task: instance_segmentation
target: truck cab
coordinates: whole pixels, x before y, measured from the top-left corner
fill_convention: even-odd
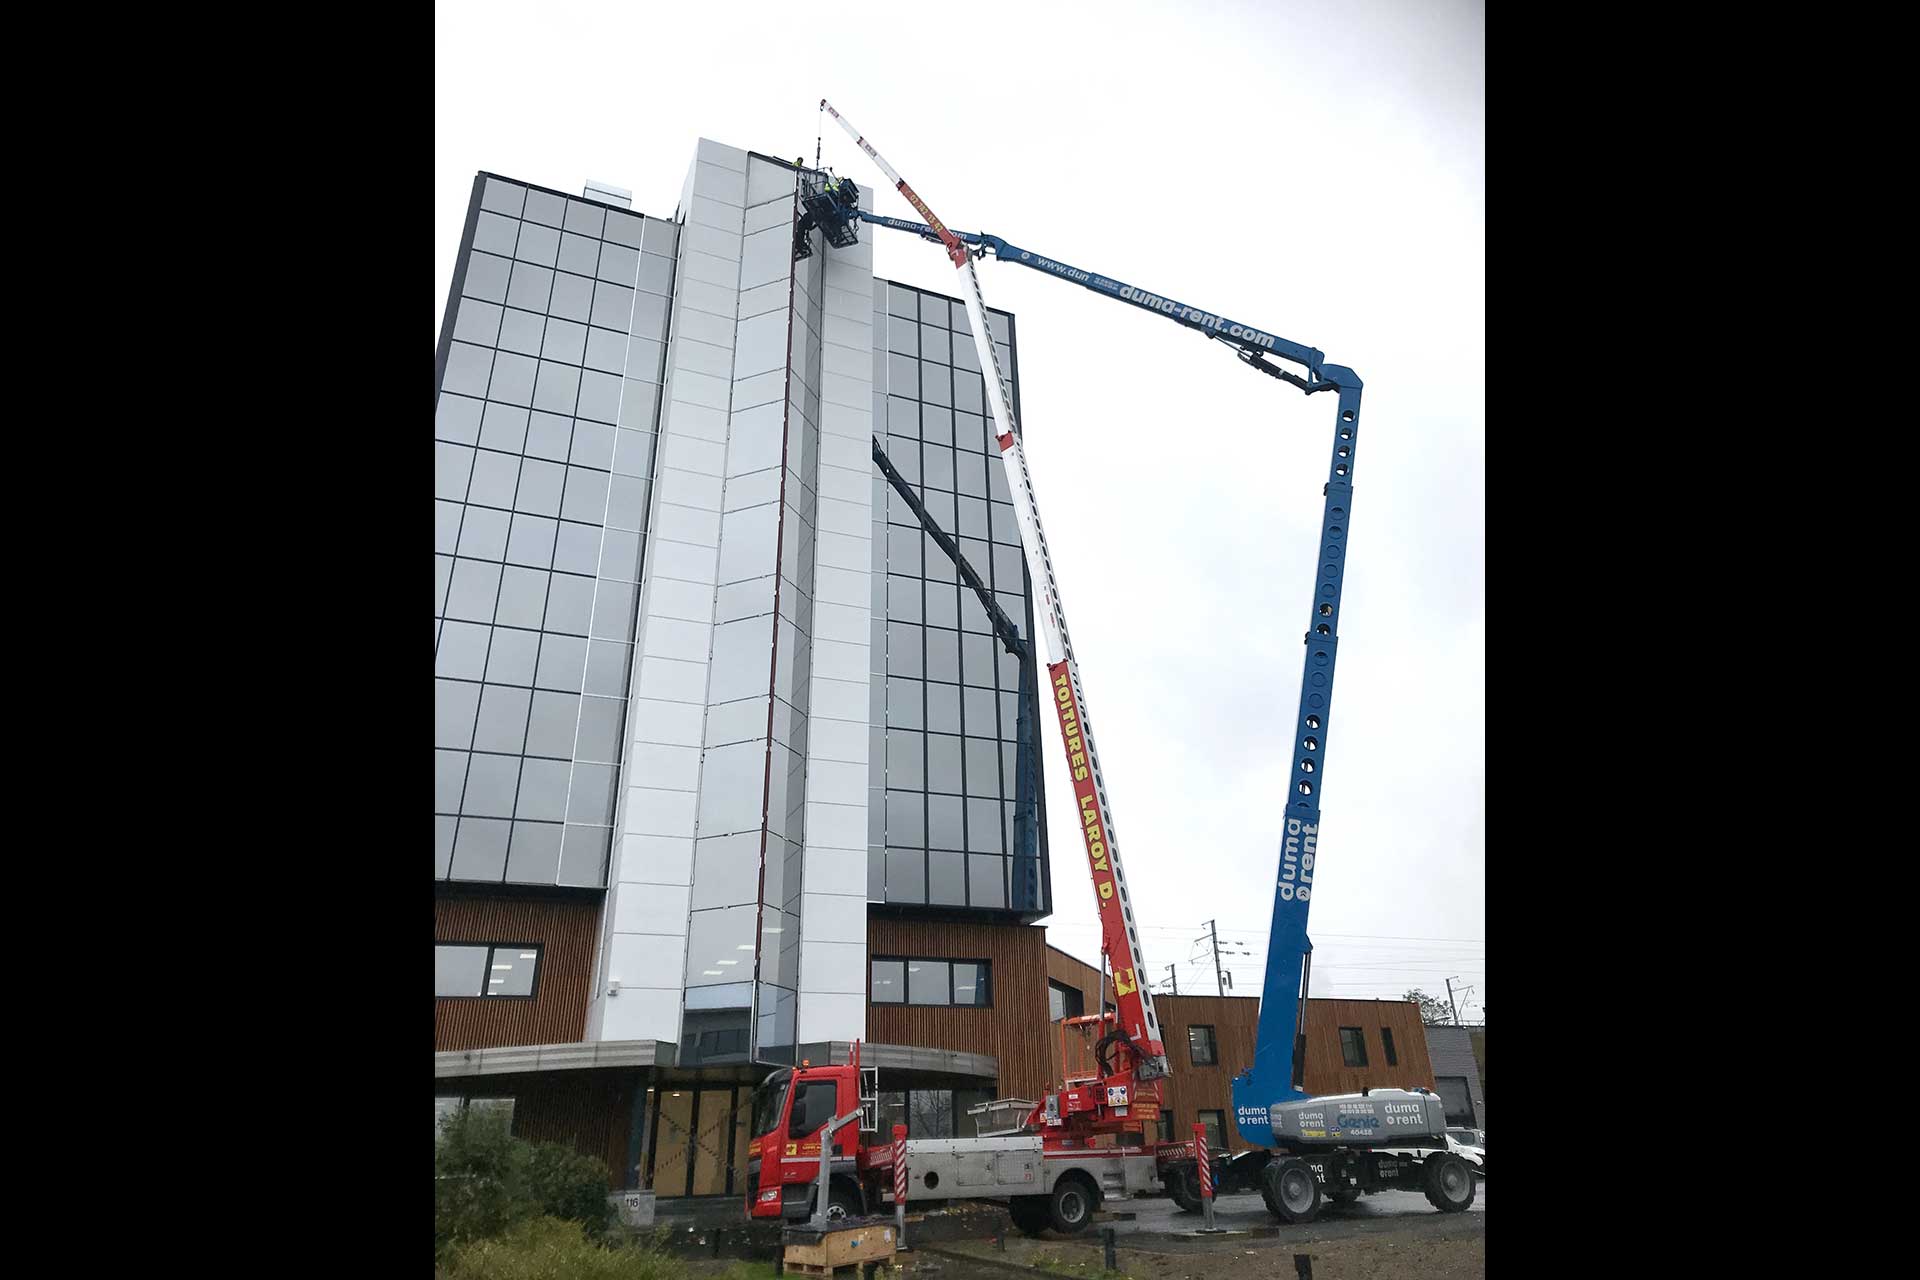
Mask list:
[[[862,1070],[856,1066],[812,1066],[804,1063],[798,1068],[784,1068],[771,1074],[755,1091],[746,1182],[748,1215],[753,1218],[805,1219],[811,1214],[820,1165],[822,1130],[834,1119],[860,1107],[862,1120],[843,1126],[832,1139],[829,1217],[857,1215],[865,1210],[860,1173],[862,1131],[871,1131],[878,1096],[862,1097]]]

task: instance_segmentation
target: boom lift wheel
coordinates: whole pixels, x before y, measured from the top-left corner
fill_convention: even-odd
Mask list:
[[[1269,1164],[1265,1178],[1267,1206],[1283,1221],[1294,1224],[1310,1223],[1317,1217],[1322,1205],[1321,1187],[1312,1166],[1299,1157],[1287,1157]]]
[[[1459,1156],[1449,1152],[1442,1152],[1428,1157],[1424,1163],[1422,1182],[1427,1199],[1441,1212],[1460,1212],[1466,1210],[1476,1198],[1476,1184],[1471,1166]]]

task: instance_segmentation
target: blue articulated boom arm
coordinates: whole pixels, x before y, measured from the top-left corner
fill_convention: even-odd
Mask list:
[[[1324,355],[1320,351],[1108,277],[1014,246],[998,236],[954,231],[960,241],[993,253],[997,260],[1014,262],[1081,286],[1099,294],[1163,316],[1210,338],[1221,339],[1237,349],[1244,360],[1307,391],[1326,389],[1322,385]],[[857,212],[863,221],[918,234],[937,243],[939,239],[928,225],[885,216],[862,209]],[[1303,379],[1266,362],[1262,357],[1269,354],[1302,365],[1309,371]]]
[[[1346,549],[1350,530],[1362,380],[1348,367],[1328,364],[1320,351],[1012,245],[996,236],[952,232],[961,241],[1002,260],[1015,262],[1155,313],[1235,347],[1242,361],[1311,393],[1337,391],[1337,421],[1324,497],[1318,568],[1307,632],[1303,679],[1291,747],[1293,753],[1254,1062],[1232,1080],[1236,1127],[1245,1141],[1265,1148],[1276,1145],[1267,1114],[1270,1106],[1308,1096],[1300,1086],[1311,944],[1307,932],[1320,826],[1319,796],[1324,785]],[[864,221],[939,239],[928,225],[861,211]],[[1301,365],[1308,371],[1302,378],[1266,360],[1268,354]]]

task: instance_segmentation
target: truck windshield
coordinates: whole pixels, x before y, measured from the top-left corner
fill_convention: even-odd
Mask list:
[[[752,1136],[759,1137],[773,1130],[779,1123],[793,1075],[791,1069],[784,1069],[773,1074],[761,1085],[756,1094]]]

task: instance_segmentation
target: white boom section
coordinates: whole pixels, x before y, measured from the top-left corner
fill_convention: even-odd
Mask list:
[[[941,238],[962,280],[961,292],[981,367],[988,371],[985,386],[1029,571],[1044,597],[1041,619],[1052,697],[1060,721],[1102,919],[1104,943],[1112,965],[1122,1027],[1144,1054],[1138,1074],[1148,1080],[1166,1074],[1166,1056],[1150,990],[1139,981],[1146,969],[1112,823],[1111,810],[1098,759],[1082,685],[1024,453],[989,326],[973,258],[896,171],[853,126],[823,99],[821,105],[875,162]]]

